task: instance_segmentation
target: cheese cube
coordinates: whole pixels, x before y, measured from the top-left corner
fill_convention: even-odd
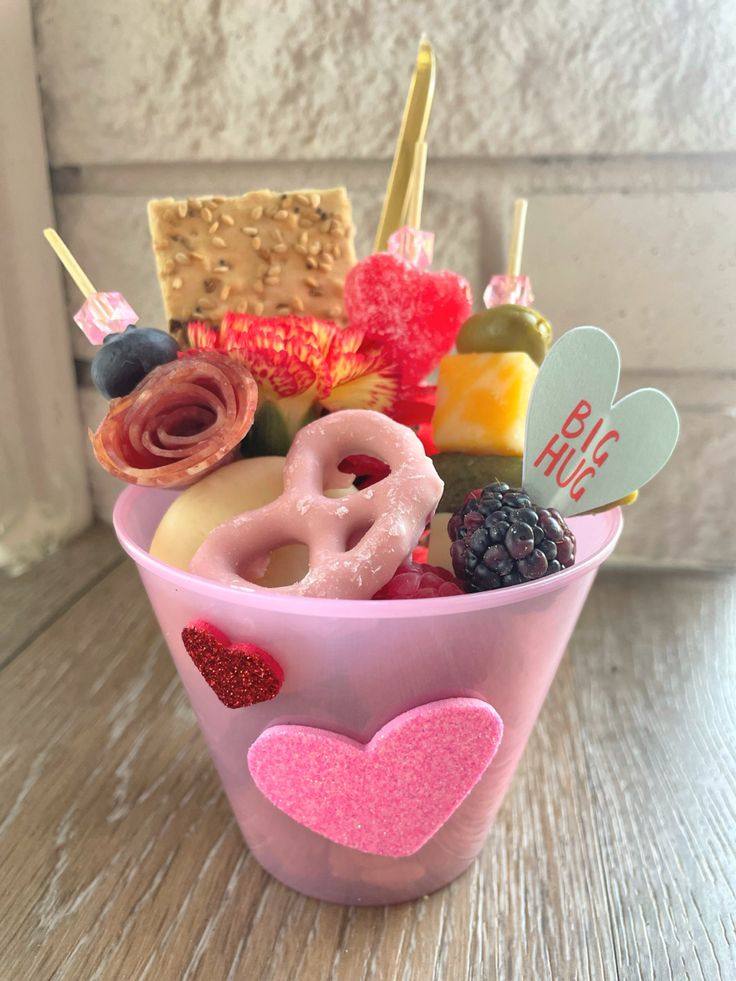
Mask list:
[[[432,423],[434,440],[440,451],[517,456],[522,455],[527,406],[538,367],[525,352],[505,352],[501,353],[472,353],[446,356],[440,364],[437,392],[437,404]]]

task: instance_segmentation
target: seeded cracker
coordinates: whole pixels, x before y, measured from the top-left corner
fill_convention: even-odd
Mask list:
[[[203,320],[216,326],[227,310],[267,316],[310,315],[344,324],[343,289],[346,274],[355,263],[351,206],[345,188],[277,193],[265,189],[230,198],[215,196],[177,200],[172,198],[149,201],[148,212],[157,270],[170,329],[177,334],[190,319]]]

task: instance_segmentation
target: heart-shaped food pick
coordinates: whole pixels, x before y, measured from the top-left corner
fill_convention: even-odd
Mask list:
[[[279,725],[266,729],[250,747],[247,763],[256,786],[275,806],[302,825],[332,841],[371,854],[398,857],[414,854],[438,831],[471,791],[495,756],[504,724],[491,705],[474,698],[450,698],[417,707],[391,720],[365,745],[345,736],[326,730],[300,725]]]
[[[522,487],[537,505],[556,508],[565,516],[590,511],[622,499],[651,480],[667,462],[680,435],[677,411],[667,395],[656,389],[639,389],[614,404],[620,373],[620,356],[614,341],[598,327],[584,326],[565,333],[551,348],[534,383],[527,413]]]
[[[251,643],[230,644],[229,638],[221,631],[204,621],[196,621],[182,629],[182,639],[187,652],[209,686],[225,706],[232,709],[238,709],[272,699],[278,694],[283,683],[284,673],[278,662],[265,651]]]

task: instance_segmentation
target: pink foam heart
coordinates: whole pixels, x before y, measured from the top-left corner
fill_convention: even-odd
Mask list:
[[[503,731],[502,720],[491,705],[474,698],[449,698],[413,709],[388,722],[366,745],[334,732],[301,725],[279,725],[266,729],[250,747],[247,763],[256,786],[274,805],[302,825],[332,841],[370,854],[398,857],[414,854],[439,830],[471,791],[495,756]]]

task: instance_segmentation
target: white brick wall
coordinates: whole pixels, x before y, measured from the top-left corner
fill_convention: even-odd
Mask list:
[[[507,0],[503,3],[469,0],[353,0],[191,1],[179,4],[136,0],[104,5],[94,0],[36,0],[36,23],[54,166],[152,161],[385,158],[392,150],[398,120],[391,107],[401,105],[417,39],[424,30],[436,46],[440,78],[432,136],[433,152],[443,157],[537,157],[545,155],[725,152],[736,145],[736,119],[732,110],[736,88],[732,66],[736,11],[730,0],[708,0],[699,4],[670,0],[649,4],[631,0],[601,6],[585,0]]]
[[[618,561],[719,566],[736,565],[735,536],[723,540],[716,521],[683,542],[680,523],[696,479],[710,479],[713,507],[728,507],[727,469],[733,470],[736,393],[736,113],[736,7],[727,0],[714,0],[699,7],[669,0],[648,6],[632,0],[613,5],[535,0],[494,3],[417,0],[362,2],[220,2],[95,4],[88,0],[35,0],[35,15],[40,71],[59,226],[96,284],[123,290],[147,323],[160,323],[162,313],[146,229],[145,200],[161,194],[237,193],[252,187],[347,184],[353,201],[362,254],[372,241],[417,38],[423,29],[431,37],[438,56],[438,82],[431,128],[424,224],[437,230],[437,262],[465,273],[479,297],[488,275],[502,266],[512,199],[522,193],[530,198],[526,261],[540,306],[560,332],[579,323],[596,323],[610,331],[623,349],[623,390],[650,383],[670,391],[682,412],[683,438],[673,461],[630,511]],[[99,507],[106,513],[116,485],[93,469]],[[87,391],[82,404],[90,425],[102,413],[101,402]],[[76,357],[88,360],[90,348],[77,336]],[[79,299],[69,287],[70,311]]]

